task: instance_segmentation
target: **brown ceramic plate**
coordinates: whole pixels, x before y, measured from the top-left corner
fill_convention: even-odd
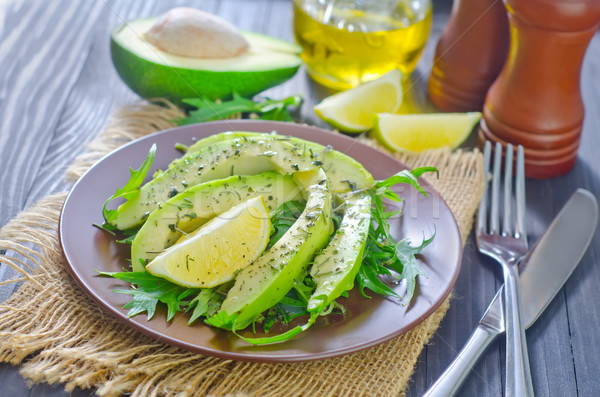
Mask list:
[[[397,191],[405,197],[404,215],[391,220],[393,233],[416,243],[436,233],[435,239],[423,252],[419,260],[429,278],[419,277],[415,299],[407,307],[394,300],[375,297],[367,300],[354,293],[342,303],[349,309],[346,316],[325,317],[306,332],[292,340],[281,344],[257,347],[251,346],[227,332],[210,328],[201,323],[188,327],[186,315],[180,315],[167,324],[164,312],[159,311],[150,322],[142,314],[129,319],[122,306],[129,301],[129,296],[111,292],[115,289],[128,289],[128,284],[114,279],[97,276],[93,269],[105,271],[119,271],[127,265],[128,247],[114,242],[114,238],[91,225],[102,223],[101,209],[104,201],[127,182],[129,167],[138,168],[153,143],[157,143],[157,154],[152,170],[166,167],[169,162],[181,154],[174,149],[174,143],[191,144],[197,139],[224,131],[239,130],[262,132],[276,131],[328,145],[357,159],[378,179],[383,179],[407,167],[388,155],[360,143],[354,139],[313,127],[290,123],[238,120],[185,126],[157,133],[132,142],[111,153],[96,164],[78,181],[66,199],[60,221],[60,239],[69,269],[76,281],[107,312],[145,334],[164,342],[198,353],[230,359],[261,362],[282,362],[314,360],[342,355],[373,346],[405,333],[433,313],[445,299],[453,287],[459,271],[462,251],[460,235],[454,218],[446,204],[429,184],[421,181],[429,195],[428,199],[415,193],[414,189],[401,188]],[[401,283],[396,287],[400,293],[404,287]]]

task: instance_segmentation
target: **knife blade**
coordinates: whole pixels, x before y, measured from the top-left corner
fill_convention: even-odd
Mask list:
[[[523,260],[520,277],[523,322],[528,329],[538,318],[562,287],[584,255],[592,239],[598,223],[598,203],[594,196],[586,189],[577,189],[555,218],[544,234]],[[503,295],[503,286],[496,294],[470,338],[454,360],[445,371],[423,396],[430,397],[452,396],[456,393],[474,365],[490,343],[499,335],[505,331]],[[577,238],[573,237],[577,232]]]

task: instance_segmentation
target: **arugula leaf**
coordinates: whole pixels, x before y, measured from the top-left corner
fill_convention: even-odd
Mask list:
[[[207,324],[219,328],[230,330],[233,330],[232,324],[234,324],[237,317],[237,312],[230,315],[223,311],[224,312],[217,312],[203,321]]]
[[[372,298],[364,292],[365,287],[378,294],[394,297],[400,299],[401,297],[394,291],[377,277],[390,272],[383,266],[378,265],[374,262],[364,264],[360,268],[356,278],[361,295],[366,298]]]
[[[372,220],[361,267],[356,277],[356,281],[363,296],[368,297],[363,290],[368,289],[378,294],[400,298],[392,289],[380,280],[379,276],[391,275],[390,270],[395,271],[398,275],[395,279],[405,279],[407,283],[407,289],[404,298],[407,302],[411,302],[416,286],[416,278],[420,275],[427,276],[419,267],[416,258],[420,251],[432,241],[434,236],[428,239],[424,238],[422,244],[413,248],[408,240],[396,241],[390,233],[388,219],[398,213],[398,211],[387,211],[383,199],[385,198],[395,201],[401,201],[400,197],[390,188],[399,183],[404,183],[414,187],[417,191],[426,196],[426,192],[420,185],[417,178],[425,172],[439,172],[435,167],[421,167],[410,171],[404,170],[382,181],[377,181],[367,192],[373,201],[371,210]]]
[[[176,313],[184,310],[188,303],[185,299],[194,294],[199,292],[199,289],[188,288],[180,286],[146,272],[97,272],[101,275],[111,277],[134,284],[130,290],[113,290],[117,293],[132,295],[132,300],[123,307],[129,310],[128,317],[132,317],[145,311],[149,320],[154,316],[158,302],[166,304],[168,310],[167,317],[167,321],[170,321]]]
[[[306,324],[295,327],[281,334],[267,337],[249,338],[237,334],[236,329],[232,330],[238,337],[249,343],[256,345],[264,345],[278,343],[286,341],[292,338],[312,326],[319,316],[329,314],[335,305],[332,305],[319,313],[315,312],[310,313],[307,309],[307,303],[316,288],[316,283],[308,273],[301,282],[297,282],[292,289],[281,301],[265,312],[262,321],[263,332],[268,333],[272,326],[278,321],[287,324],[297,317],[311,314]],[[340,305],[338,305],[342,311],[346,310]]]
[[[256,114],[258,119],[286,121],[291,121],[292,118],[288,110],[289,106],[297,107],[301,105],[302,101],[302,97],[298,95],[288,97],[281,100],[267,98],[255,100],[245,98],[234,92],[232,99],[224,101],[213,101],[203,98],[190,98],[181,100],[186,104],[197,109],[189,112],[189,116],[173,120],[176,124],[181,125],[197,123],[207,121],[224,119],[231,116],[242,113],[247,113]]]
[[[301,326],[297,326],[289,330],[284,333],[269,337],[255,338],[247,338],[240,335],[236,333],[236,329],[232,330],[236,336],[245,341],[254,345],[265,345],[279,343],[286,341],[303,332],[311,326],[315,322],[319,315],[319,314],[313,312],[307,323]]]
[[[385,197],[394,201],[401,201],[397,194],[389,189],[391,187],[399,183],[404,183],[412,186],[425,196],[427,195],[423,188],[420,185],[417,178],[426,172],[435,172],[439,177],[439,171],[434,167],[421,167],[410,171],[408,170],[403,170],[392,176],[382,181],[377,181],[375,185],[376,189],[383,189],[379,195],[383,195]]]
[[[188,322],[188,326],[201,317],[209,317],[215,314],[219,309],[224,298],[224,295],[217,289],[206,288],[208,289],[201,289],[199,293],[188,303],[188,310],[194,309]]]
[[[190,111],[188,117],[174,120],[178,125],[182,125],[214,120],[221,120],[238,113],[253,112],[258,110],[255,104],[251,99],[247,99],[234,92],[232,99],[227,101],[213,101],[201,98],[182,99],[185,104],[195,107],[197,110]]]
[[[271,328],[277,321],[281,321],[286,324],[290,322],[294,319],[301,316],[308,315],[307,305],[308,301],[316,288],[316,283],[308,273],[301,282],[296,282],[293,288],[288,292],[284,298],[274,306],[265,312],[262,325],[264,333],[268,333]]]
[[[122,232],[124,238],[119,240],[116,240],[117,243],[127,244],[131,246],[136,236],[139,229],[131,229]]]
[[[410,242],[407,240],[403,240],[398,243],[395,250],[396,256],[398,260],[402,265],[402,270],[397,278],[400,279],[405,279],[407,283],[406,297],[409,303],[412,298],[416,285],[416,277],[420,275],[425,277],[429,277],[419,267],[415,256],[419,254],[425,246],[426,247],[432,241],[435,236],[435,233],[431,238],[427,239],[424,238],[420,246],[414,247],[410,246]]]
[[[113,223],[116,219],[117,214],[117,210],[109,209],[106,207],[111,201],[117,198],[123,198],[127,200],[133,198],[139,194],[139,187],[143,182],[154,160],[156,151],[156,144],[153,143],[146,158],[140,167],[136,170],[130,168],[130,178],[123,188],[120,188],[116,190],[115,194],[106,200],[103,206],[102,212],[106,223],[114,227]]]
[[[299,95],[295,95],[279,100],[275,100],[267,98],[262,102],[258,102],[257,105],[259,109],[258,113],[263,113],[257,118],[265,120],[286,121],[294,121],[288,110],[288,106],[299,107],[302,103],[302,97]]]
[[[275,210],[271,216],[271,231],[270,240],[266,248],[269,249],[279,240],[296,221],[304,209],[305,203],[298,201],[289,201],[282,204]]]

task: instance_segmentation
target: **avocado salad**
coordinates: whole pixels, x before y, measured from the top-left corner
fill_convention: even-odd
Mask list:
[[[120,237],[119,241],[131,245],[131,266],[121,272],[98,272],[101,276],[112,277],[131,283],[131,288],[114,292],[131,295],[131,299],[125,306],[130,317],[144,312],[150,320],[159,305],[166,308],[169,322],[178,311],[186,313],[189,325],[201,321],[210,326],[231,331],[248,342],[256,345],[283,342],[306,330],[321,317],[333,313],[345,313],[344,299],[355,285],[364,298],[369,298],[367,291],[395,298],[407,305],[414,296],[417,276],[426,276],[419,266],[416,256],[434,239],[430,236],[414,247],[407,239],[398,240],[392,236],[388,220],[399,212],[386,210],[384,200],[402,201],[391,188],[398,183],[408,184],[426,196],[417,179],[424,172],[438,172],[433,166],[401,171],[379,182],[356,160],[330,147],[291,136],[236,131],[212,135],[184,148],[183,156],[172,161],[165,170],[157,170],[148,182],[143,183],[154,159],[156,148],[154,144],[139,169],[130,171],[130,180],[106,200],[102,212],[105,221],[101,228]],[[298,317],[301,324],[276,335],[268,334],[275,323],[288,324]],[[384,280],[391,278],[406,283],[406,292],[402,297]],[[266,336],[242,336],[237,332],[247,328],[256,331],[258,326]],[[120,199],[120,206],[110,205],[114,199]]]

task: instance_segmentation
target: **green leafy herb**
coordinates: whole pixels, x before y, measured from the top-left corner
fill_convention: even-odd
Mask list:
[[[201,289],[199,293],[189,302],[188,311],[194,309],[188,322],[188,326],[201,317],[211,317],[219,310],[229,288],[231,287],[232,283],[228,283],[214,288]]]
[[[231,324],[235,324],[237,316],[237,312],[230,315],[223,311],[221,312],[217,312],[213,315],[207,318],[205,321],[206,324],[219,328],[226,329],[231,329]]]
[[[296,221],[304,209],[305,203],[298,201],[288,201],[278,207],[271,216],[271,233],[269,242],[266,249],[270,249],[287,231]]]
[[[302,282],[297,282],[295,286],[286,295],[280,302],[265,312],[264,319],[262,324],[264,332],[268,333],[272,326],[278,321],[287,324],[297,317],[308,315],[307,304],[310,297],[316,288],[316,284],[311,276],[307,275]]]
[[[410,171],[404,170],[382,181],[377,181],[373,187],[367,189],[367,193],[371,196],[372,202],[371,214],[372,220],[363,258],[363,262],[356,279],[360,291],[363,296],[369,297],[363,290],[368,289],[378,294],[400,298],[397,293],[381,280],[382,276],[393,276],[390,270],[396,272],[398,280],[405,279],[407,284],[406,294],[403,298],[407,303],[411,301],[416,287],[416,278],[420,275],[427,276],[419,267],[416,257],[421,251],[426,246],[433,240],[433,236],[428,239],[424,239],[420,246],[412,247],[408,240],[396,241],[390,233],[388,219],[397,214],[399,211],[387,211],[383,200],[385,198],[395,201],[401,201],[400,197],[390,188],[399,183],[407,183],[426,197],[426,193],[420,185],[417,178],[425,172],[439,172],[435,167],[421,167]]]
[[[121,235],[122,233],[124,238],[119,240],[116,240],[117,243],[132,245],[134,239],[135,239],[138,230],[134,229],[132,230],[127,230],[121,233]]]
[[[267,337],[251,338],[244,337],[238,334],[234,328],[233,332],[240,338],[249,343],[256,345],[265,345],[278,343],[286,341],[303,332],[313,324],[320,315],[326,315],[325,311],[331,311],[334,305],[319,313],[314,312],[310,313],[307,309],[307,303],[316,288],[316,284],[310,275],[306,275],[302,282],[297,282],[292,290],[278,303],[264,313],[264,318],[262,322],[263,331],[268,333],[272,326],[278,321],[287,324],[297,317],[308,315],[310,316],[306,324],[295,327],[281,334]]]
[[[274,344],[284,342],[303,332],[309,328],[315,322],[319,315],[316,313],[312,313],[307,323],[301,326],[297,326],[289,330],[284,333],[273,336],[260,338],[247,338],[238,334],[234,328],[233,333],[241,339],[249,343],[256,345],[263,345]]]
[[[294,95],[281,100],[277,100],[266,98],[257,104],[259,110],[253,112],[258,114],[258,119],[266,120],[285,121],[292,121],[293,119],[289,112],[288,107],[299,107],[302,102],[302,97],[299,95]]]
[[[185,311],[189,307],[194,307],[194,311],[191,322],[199,316],[209,312],[214,301],[221,299],[210,289],[199,289],[183,287],[151,274],[147,272],[97,272],[103,276],[112,277],[132,284],[131,289],[125,290],[113,290],[118,293],[131,295],[132,299],[123,308],[129,309],[128,317],[132,317],[138,314],[146,312],[149,321],[154,316],[158,303],[164,303],[167,307],[167,321],[171,320],[177,312]],[[196,295],[192,300],[188,299],[195,294]]]
[[[189,112],[188,117],[173,120],[179,125],[191,124],[208,121],[225,119],[234,115],[241,114],[256,114],[257,118],[267,120],[291,121],[292,119],[287,107],[298,107],[302,102],[302,97],[298,95],[288,97],[281,100],[276,100],[268,98],[255,101],[243,97],[234,92],[232,100],[220,101],[213,101],[202,98],[195,98],[183,99],[184,103],[197,109]]]
[[[306,324],[292,328],[283,334],[258,338],[249,338],[238,335],[235,323],[236,314],[230,315],[218,311],[233,282],[210,289],[186,288],[145,272],[98,272],[103,276],[112,277],[131,283],[131,289],[113,291],[131,296],[131,300],[125,305],[129,317],[145,312],[149,320],[154,316],[158,303],[166,305],[168,322],[179,312],[191,312],[188,325],[204,317],[207,324],[230,329],[243,340],[256,345],[262,345],[286,341],[309,328],[319,316],[328,314],[335,308],[345,309],[335,302],[318,313],[308,311],[307,303],[317,286],[308,273],[280,302],[253,320],[260,323],[267,334],[276,322],[287,324],[301,316],[310,316]],[[361,266],[356,278],[360,293],[369,299],[366,290],[410,302],[415,292],[417,276],[426,276],[419,266],[417,256],[435,237],[424,238],[420,245],[413,247],[407,239],[396,241],[390,232],[389,219],[399,211],[387,211],[383,200],[402,201],[392,187],[399,183],[408,184],[425,196],[425,191],[416,179],[425,172],[438,172],[434,167],[423,167],[410,171],[402,171],[361,191],[370,195],[372,202],[371,212],[372,218]],[[154,158],[156,148],[153,144],[146,159],[138,170],[131,170],[131,179],[104,204],[103,213],[107,224],[97,226],[114,234],[117,230],[111,223],[116,218],[116,210],[106,209],[107,203],[118,197],[129,199],[139,193],[139,187],[145,178]],[[268,248],[272,247],[296,221],[304,209],[306,203],[298,201],[288,201],[271,213],[272,229]],[[406,293],[402,298],[385,282],[385,278],[406,280]],[[267,100],[261,107],[264,114],[280,111],[280,102]],[[244,104],[250,106],[248,100],[236,95],[232,101],[239,105],[238,110]],[[208,111],[200,107],[194,117],[205,117]],[[341,220],[341,215],[334,211],[334,221],[337,229]],[[135,233],[134,229],[129,233],[119,233],[127,237],[122,242],[128,242]],[[227,105],[228,112],[234,108]],[[258,106],[253,101],[251,106]]]
[[[400,279],[405,279],[407,283],[407,288],[406,295],[409,302],[411,300],[415,290],[416,284],[416,277],[420,275],[427,276],[419,267],[415,256],[421,253],[422,249],[428,245],[433,239],[435,235],[428,239],[424,238],[420,246],[414,247],[411,246],[409,240],[401,240],[396,246],[396,259],[395,264],[401,264],[402,268],[398,277]]]
[[[154,160],[156,151],[156,144],[153,144],[146,158],[138,170],[130,169],[130,178],[127,182],[124,187],[116,190],[115,194],[105,201],[102,212],[106,223],[112,225],[116,219],[117,211],[112,209],[108,209],[107,206],[111,201],[117,198],[122,198],[127,200],[133,198],[139,194],[139,187],[143,182]]]
[[[363,290],[366,288],[378,294],[393,297],[400,299],[401,298],[396,292],[383,282],[380,280],[379,276],[384,275],[391,275],[391,272],[384,266],[378,263],[382,256],[376,254],[378,252],[373,250],[373,245],[377,246],[373,238],[370,237],[365,250],[363,261],[356,278],[360,293],[363,297],[370,298]]]

